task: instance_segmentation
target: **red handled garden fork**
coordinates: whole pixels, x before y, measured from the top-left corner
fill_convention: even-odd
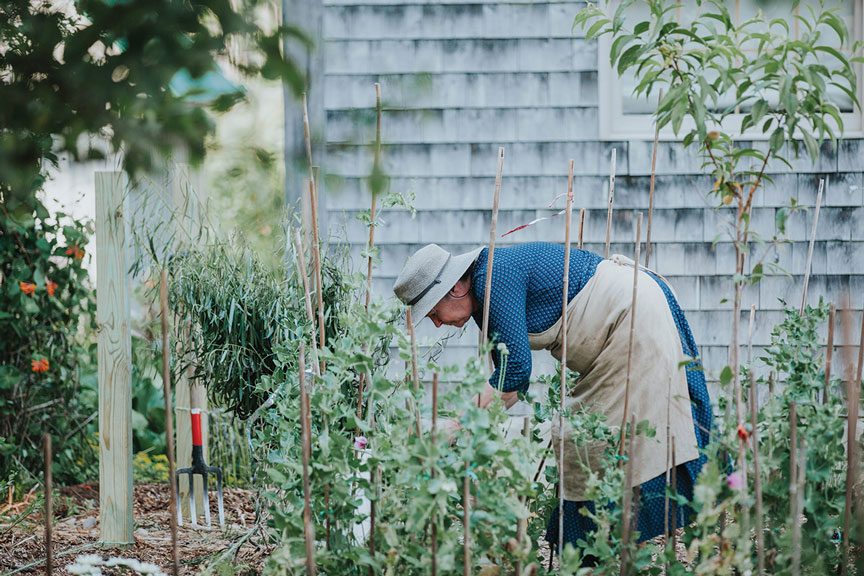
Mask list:
[[[179,494],[181,474],[189,474],[189,489],[191,524],[197,527],[197,520],[194,483],[194,474],[202,475],[204,496],[204,507],[206,526],[211,527],[211,521],[208,488],[208,474],[215,474],[217,482],[217,495],[219,522],[221,528],[225,528],[222,483],[222,472],[219,467],[207,466],[203,456],[201,420],[201,409],[197,407],[191,407],[191,419],[193,443],[192,450],[192,466],[178,470],[176,475],[177,490]],[[182,526],[183,522],[179,498],[177,504],[178,525]],[[192,399],[197,395],[191,394]],[[196,403],[193,399],[191,403]]]

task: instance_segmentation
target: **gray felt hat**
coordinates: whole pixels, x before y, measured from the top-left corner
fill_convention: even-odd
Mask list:
[[[408,258],[394,285],[394,293],[403,303],[412,307],[412,321],[415,326],[426,316],[451,289],[477,258],[483,246],[466,253],[454,256],[436,244],[429,244],[420,249]]]

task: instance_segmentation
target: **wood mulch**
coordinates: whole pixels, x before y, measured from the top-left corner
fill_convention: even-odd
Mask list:
[[[119,556],[157,564],[166,574],[171,574],[171,554],[169,488],[167,484],[139,484],[134,487],[134,545],[126,548],[102,548],[97,546],[99,535],[99,500],[98,484],[61,487],[54,503],[53,547],[56,573],[67,573],[62,569],[73,562],[78,555],[96,554],[106,558]],[[235,546],[254,527],[254,491],[239,489],[225,489],[224,494],[226,530],[219,530],[215,491],[210,493],[213,528],[191,527],[186,516],[183,527],[178,528],[178,543],[181,574],[194,574],[213,563],[230,549],[227,559],[233,564],[234,574],[260,574],[266,559],[272,551],[272,545],[263,544],[257,533]],[[45,559],[44,511],[36,494],[30,493],[20,502],[2,505],[0,516],[0,575],[14,574],[40,574],[45,572],[44,563],[20,570],[24,566]],[[104,567],[103,574],[120,574]]]

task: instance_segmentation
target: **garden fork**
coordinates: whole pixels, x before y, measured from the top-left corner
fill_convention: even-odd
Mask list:
[[[211,522],[208,487],[208,474],[215,474],[217,482],[217,495],[219,522],[221,528],[225,528],[222,483],[222,472],[219,467],[207,466],[203,456],[201,424],[201,409],[194,406],[191,410],[191,417],[193,444],[192,449],[192,466],[178,470],[176,474],[177,492],[180,492],[180,476],[188,473],[189,481],[189,493],[191,522],[192,526],[197,526],[197,519],[195,499],[194,478],[196,474],[201,475],[203,482],[203,496],[206,525],[210,528]],[[183,521],[180,499],[177,499],[177,507],[178,525],[182,527]]]

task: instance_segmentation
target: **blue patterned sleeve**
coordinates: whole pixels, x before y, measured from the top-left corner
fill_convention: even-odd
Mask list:
[[[528,388],[532,367],[532,361],[526,319],[527,284],[528,280],[526,274],[516,266],[508,266],[496,261],[494,265],[490,307],[489,330],[495,345],[492,352],[493,361],[496,368],[490,379],[490,384],[495,388],[499,387],[501,365],[497,344],[505,343],[508,353],[504,380],[500,391],[507,392],[517,391],[525,392]],[[483,273],[483,286],[485,290],[485,273]]]

